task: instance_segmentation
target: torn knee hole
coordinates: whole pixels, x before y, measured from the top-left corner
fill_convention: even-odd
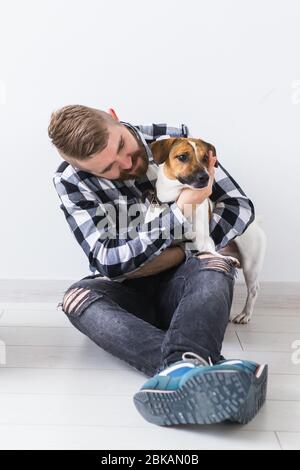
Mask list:
[[[90,293],[90,289],[83,288],[77,287],[79,288],[74,288],[65,294],[62,305],[62,310],[66,313],[70,314],[71,313],[75,313],[83,304],[87,299],[88,298]]]
[[[217,269],[221,270],[225,272],[230,272],[231,268],[234,264],[234,262],[229,259],[225,259],[218,257],[212,257],[202,256],[204,257],[199,256],[200,259],[205,259],[206,261],[205,268],[208,269]]]

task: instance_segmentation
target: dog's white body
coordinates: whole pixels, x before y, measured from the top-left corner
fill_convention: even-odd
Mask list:
[[[255,220],[254,220],[242,235],[236,237],[234,240],[239,250],[242,268],[248,292],[246,303],[242,311],[239,315],[235,315],[230,319],[236,323],[248,323],[251,317],[259,289],[259,276],[263,264],[266,246],[266,236],[264,232]],[[212,209],[214,204],[207,198],[203,203],[198,205],[195,216],[193,219],[193,234],[187,234],[187,238],[193,240],[193,246],[201,252],[209,252],[219,256],[224,256],[216,252],[214,242],[209,235],[209,204]],[[191,187],[181,183],[176,179],[170,179],[165,176],[163,163],[158,166],[158,173],[156,187],[156,192],[158,199],[162,202],[166,202],[175,201],[184,187]]]

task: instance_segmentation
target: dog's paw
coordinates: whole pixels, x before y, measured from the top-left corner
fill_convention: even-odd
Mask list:
[[[244,312],[241,312],[241,313],[230,318],[230,321],[236,324],[248,324],[250,320],[251,317],[252,316]]]

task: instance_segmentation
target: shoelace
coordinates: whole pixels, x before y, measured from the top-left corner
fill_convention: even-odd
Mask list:
[[[193,352],[186,352],[182,354],[182,359],[191,362],[196,365],[210,366],[214,366],[210,357],[208,357],[208,361],[207,361],[202,357]],[[189,357],[190,355],[191,357],[191,358]]]

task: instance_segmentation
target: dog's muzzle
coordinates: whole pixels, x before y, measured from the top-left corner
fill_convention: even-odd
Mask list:
[[[194,188],[205,188],[208,184],[209,180],[209,176],[207,172],[203,171],[201,171],[194,174],[190,175],[186,177],[180,177],[179,175],[178,179],[182,184],[186,184],[193,187]]]

